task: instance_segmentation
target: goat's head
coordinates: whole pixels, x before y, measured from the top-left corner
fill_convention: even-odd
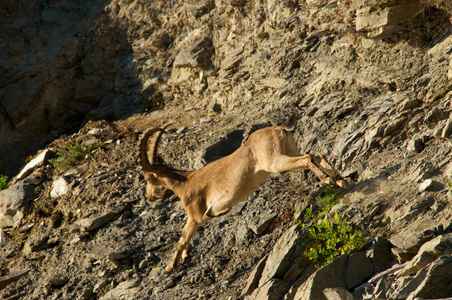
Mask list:
[[[146,199],[149,201],[153,201],[165,198],[171,191],[168,188],[165,183],[158,174],[163,166],[156,163],[157,148],[161,135],[165,132],[164,129],[158,128],[152,128],[154,129],[147,130],[140,139],[139,144],[139,162],[143,169],[144,177],[146,181]],[[147,146],[148,140],[152,135],[152,139],[150,144],[149,151],[147,151]]]
[[[154,201],[162,199],[168,196],[171,192],[172,191],[168,189],[166,185],[155,173],[151,172],[144,172],[144,177],[146,180],[146,190],[145,194],[148,201]]]

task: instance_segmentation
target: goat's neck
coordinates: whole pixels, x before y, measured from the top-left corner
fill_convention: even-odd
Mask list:
[[[187,176],[192,172],[177,170],[164,165],[160,165],[159,168],[158,172],[157,172],[159,177],[164,181],[167,187],[179,196],[183,192],[185,184],[187,180]]]

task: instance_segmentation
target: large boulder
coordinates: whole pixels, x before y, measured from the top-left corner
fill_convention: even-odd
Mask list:
[[[378,39],[387,37],[400,30],[401,26],[409,22],[421,13],[427,5],[433,6],[441,4],[443,0],[428,1],[412,0],[397,0],[375,1],[366,1],[356,10],[356,30],[369,38]]]
[[[34,197],[35,195],[34,191],[36,186],[22,182],[11,186],[8,189],[0,191],[0,227],[9,227],[13,226],[16,227],[19,225],[20,221],[23,216],[23,210]]]
[[[325,300],[327,299],[324,293],[324,290],[330,288],[342,288],[348,290],[358,285],[373,274],[374,268],[373,264],[367,259],[365,252],[360,251],[352,254],[348,254],[340,256],[331,263],[319,269],[306,280],[297,290],[293,298],[290,299],[310,299],[314,300],[320,299]]]

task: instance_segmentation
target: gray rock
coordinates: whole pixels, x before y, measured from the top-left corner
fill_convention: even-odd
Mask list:
[[[449,234],[441,235],[423,244],[419,251],[413,259],[407,263],[405,267],[400,271],[399,276],[407,276],[415,274],[422,268],[435,260],[439,257],[444,255],[448,256],[452,255],[452,233],[447,233]]]
[[[412,300],[418,297],[426,299],[432,299],[447,298],[452,296],[452,285],[450,284],[452,281],[452,256],[443,256],[438,259],[434,262],[431,265],[428,269],[425,278],[417,288],[407,298],[407,300]]]
[[[112,248],[107,245],[100,245],[95,248],[89,253],[89,256],[96,260],[100,260],[108,256],[108,254],[112,252],[113,250]]]
[[[112,251],[108,254],[108,258],[111,262],[116,263],[128,257],[133,254],[133,251],[129,249],[117,249],[113,251]]]
[[[215,99],[213,100],[208,104],[207,109],[209,112],[218,113],[221,111],[221,107],[215,100]]]
[[[371,253],[370,257],[377,271],[381,272],[387,269],[390,265],[393,260],[391,255],[391,251],[392,245],[388,240],[382,237],[377,237],[373,242]]]
[[[286,231],[279,239],[276,243],[272,251],[267,258],[258,286],[251,295],[249,299],[261,299],[265,298],[272,299],[280,299],[300,277],[307,278],[311,273],[310,264],[304,253],[309,241],[309,235],[306,230],[301,228],[297,224]],[[248,279],[253,281],[255,279]]]
[[[296,293],[293,299],[308,299],[325,300],[326,298],[322,291],[327,288],[336,287],[347,288],[346,280],[345,280],[343,271],[346,270],[347,265],[348,255],[343,255],[333,260],[333,262],[323,267],[318,270],[313,274],[298,288]]]
[[[92,128],[92,129],[88,131],[88,134],[92,135],[97,137],[104,136],[104,137],[109,135],[113,133],[108,129],[106,128]]]
[[[337,288],[328,288],[322,291],[327,300],[354,300],[355,298],[349,291],[343,288],[335,287]]]
[[[27,185],[23,183],[19,183],[12,186],[5,190],[0,191],[0,213],[7,215],[14,216],[16,212],[19,208],[24,207],[29,203],[27,202],[34,197],[34,192],[35,186]]]
[[[452,119],[448,119],[441,133],[441,137],[444,138],[451,138],[452,136]]]
[[[388,298],[393,299],[402,299],[413,300],[417,298],[426,299],[433,299],[446,298],[452,296],[452,285],[449,284],[452,280],[452,256],[443,256],[418,271],[414,277],[404,277],[398,278],[396,283],[397,289],[389,291]]]
[[[199,120],[200,124],[209,123],[213,120],[212,119],[211,117],[204,117]]]
[[[435,233],[435,228],[438,224],[436,221],[430,218],[424,218],[416,221],[407,227],[402,230],[397,234],[390,238],[391,243],[397,247],[405,250],[408,252],[415,254],[423,244],[434,237]]]
[[[408,142],[407,149],[410,152],[419,153],[423,150],[425,146],[422,140],[421,139],[417,139],[415,140],[411,140]]]
[[[49,283],[52,287],[56,288],[60,288],[67,284],[69,282],[69,278],[67,275],[61,274],[55,274],[49,278]]]
[[[196,32],[191,35],[193,36],[189,36],[189,41],[185,47],[179,53],[176,57],[173,64],[174,68],[192,68],[196,67],[201,68],[205,68],[211,63],[212,49],[212,42],[210,38],[204,36],[198,37]]]
[[[358,251],[349,255],[349,254],[342,255],[329,264],[319,269],[308,278],[297,290],[293,299],[327,299],[323,292],[326,288],[342,288],[347,290],[360,284],[366,279],[370,277],[373,273],[374,268],[372,263],[366,258],[366,253],[362,251]]]
[[[347,268],[344,270],[345,274],[346,288],[350,289],[357,286],[362,283],[365,279],[370,278],[374,271],[374,266],[369,260],[366,255],[365,251],[359,251],[349,255],[349,259],[347,263]]]

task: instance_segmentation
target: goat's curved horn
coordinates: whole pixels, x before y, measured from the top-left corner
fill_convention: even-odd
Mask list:
[[[158,143],[161,136],[165,131],[160,128],[153,128],[145,131],[139,141],[139,154],[138,156],[139,160],[139,164],[142,166],[143,170],[149,171],[155,163]],[[150,137],[157,132],[157,135],[153,139],[150,147],[149,156],[147,150],[147,143]],[[150,156],[151,160],[148,160]]]

